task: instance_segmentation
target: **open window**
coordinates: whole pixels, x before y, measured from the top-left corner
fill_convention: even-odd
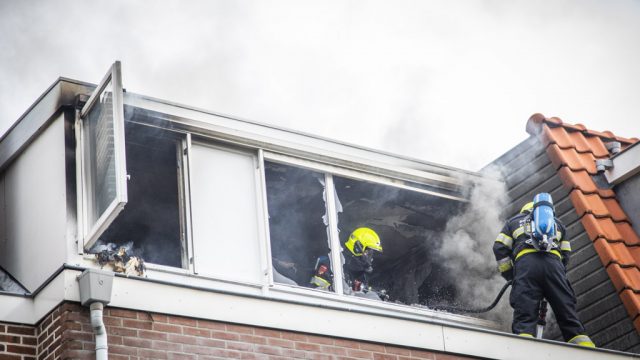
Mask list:
[[[187,266],[183,197],[183,159],[182,150],[185,145],[185,135],[145,124],[150,122],[145,111],[128,111],[126,118],[123,103],[123,92],[120,71],[120,63],[116,62],[84,106],[77,124],[77,135],[79,139],[79,207],[81,211],[80,232],[83,238],[84,251],[96,254],[105,250],[115,252],[123,248],[128,256],[136,256],[148,263],[180,268]]]
[[[182,172],[183,165],[182,152],[184,144],[184,135],[159,128],[141,124],[133,121],[145,115],[136,115],[130,120],[125,121],[125,143],[128,179],[128,201],[124,208],[99,237],[90,252],[98,252],[105,249],[125,248],[128,255],[141,257],[147,263],[176,267],[187,267],[186,252],[182,229],[184,228],[181,201],[183,191]]]
[[[120,62],[116,62],[112,66],[80,112],[80,119],[77,123],[79,141],[81,176],[80,187],[82,211],[80,225],[80,231],[85,249],[92,247],[100,236],[125,206],[127,199],[126,166],[124,140],[124,119],[123,94]]]

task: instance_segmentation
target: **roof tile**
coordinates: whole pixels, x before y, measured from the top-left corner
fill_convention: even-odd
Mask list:
[[[531,116],[527,123],[527,132],[532,135],[542,134],[541,140],[546,149],[549,158],[556,167],[564,187],[570,191],[570,198],[589,237],[593,242],[596,250],[634,323],[636,330],[640,333],[640,239],[631,226],[625,213],[616,199],[616,195],[611,189],[600,189],[590,174],[595,174],[595,159],[609,158],[610,154],[605,145],[605,141],[619,141],[624,149],[639,140],[635,138],[629,139],[616,136],[609,131],[600,132],[587,129],[583,124],[572,125],[563,122],[558,118],[547,118],[538,113]]]
[[[586,133],[592,136],[600,138],[605,138],[606,140],[610,140],[614,139],[614,134],[610,131],[607,130],[603,131],[598,131],[590,129],[589,129],[585,131],[587,132]]]
[[[637,332],[638,331],[640,334],[640,317],[637,316],[636,315],[634,320],[634,316],[632,316],[634,326]],[[623,295],[621,293],[621,299]]]
[[[563,123],[562,126],[569,130],[573,131],[582,132],[587,130],[585,126],[581,124],[575,124],[575,125],[567,123]]]
[[[581,217],[586,214],[593,214],[596,218],[609,217],[617,222],[624,221],[628,221],[627,216],[621,208],[618,202],[614,199],[601,198],[598,194],[585,194],[578,190],[571,191],[570,197],[577,213]]]
[[[545,119],[544,115],[543,115],[539,113],[534,113],[536,114],[531,115],[527,122],[526,126],[526,130],[528,134],[535,135],[539,135],[542,130],[542,124],[544,123]]]
[[[629,253],[628,248],[621,242],[607,242],[605,239],[601,238],[594,241],[594,246],[599,255],[604,266],[610,267],[616,264],[624,266],[633,266],[637,263],[633,256]]]
[[[614,223],[611,218],[597,218],[592,214],[587,214],[582,217],[581,221],[590,239],[594,241],[598,238],[604,238],[610,242],[622,242],[629,246],[636,246],[640,245],[640,240],[631,227],[629,223],[626,222]]]
[[[613,198],[604,198],[602,199],[606,206],[613,220],[618,222],[623,221],[628,221],[627,216],[617,200]]]
[[[618,136],[615,136],[615,140],[620,142],[623,143],[633,144],[639,141],[640,141],[639,139],[634,137],[632,138],[626,138]]]
[[[624,241],[626,245],[631,246],[640,246],[640,238],[633,229],[630,223],[626,222],[620,222],[615,224]],[[640,262],[639,265],[640,267]]]
[[[572,125],[580,131],[583,131],[587,130],[586,126],[584,124],[579,123]]]
[[[603,146],[606,153],[604,153],[602,148],[600,148],[597,144],[593,144],[596,146],[595,150],[593,149],[591,144],[584,135],[580,132],[569,132],[568,136],[571,142],[578,152],[584,153],[585,152],[589,152],[594,153],[594,156],[599,157],[607,156],[608,154],[607,148]]]
[[[634,258],[636,266],[640,268],[640,247],[638,246],[628,246],[627,249],[631,256]]]
[[[636,318],[640,313],[639,308],[640,310],[640,294],[636,293],[633,290],[629,289],[621,292],[620,295],[622,301],[624,305],[632,319]],[[634,322],[634,326],[635,324],[637,330],[640,323]],[[636,276],[640,276],[640,274],[636,274]]]
[[[547,117],[546,122],[552,124],[559,126],[562,126],[563,124],[562,120],[557,117],[550,117],[552,118],[548,118]]]
[[[603,141],[599,137],[595,136],[586,136],[582,135],[586,142],[588,143],[590,151],[594,154],[595,157],[599,158],[608,157],[609,153],[605,146]]]
[[[606,270],[610,277],[617,291],[620,292],[624,291],[624,289],[629,289],[633,291],[640,291],[640,270],[635,267],[622,267],[616,264],[611,264],[613,265],[608,266]],[[640,311],[640,306],[637,310]]]
[[[587,194],[598,193],[601,197],[610,198],[615,197],[615,193],[609,189],[598,189],[588,172],[584,170],[574,171],[567,167],[561,167],[558,172],[566,189],[570,191],[574,189],[578,189]]]
[[[544,141],[544,145],[555,144],[562,148],[570,148],[574,146],[572,141],[567,132],[563,127],[556,127],[542,126],[542,132]]]
[[[567,166],[575,171],[584,170],[593,175],[597,174],[594,156],[590,153],[578,153],[574,148],[562,149],[556,144],[551,144],[546,149],[548,156],[556,167]]]

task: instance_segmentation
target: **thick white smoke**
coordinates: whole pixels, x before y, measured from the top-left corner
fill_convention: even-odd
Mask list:
[[[493,169],[486,173],[488,177],[480,181],[476,179],[462,179],[472,182],[472,187],[469,206],[461,213],[449,220],[446,226],[441,245],[437,250],[440,257],[446,259],[443,264],[455,280],[458,296],[464,307],[473,308],[482,308],[488,306],[496,297],[505,282],[499,274],[492,250],[493,243],[503,224],[501,212],[508,202],[508,198],[506,185],[502,182],[490,179],[491,177],[500,178],[500,173]],[[508,301],[508,290],[497,306],[492,311],[480,316],[500,322],[505,330],[509,328],[512,314]]]

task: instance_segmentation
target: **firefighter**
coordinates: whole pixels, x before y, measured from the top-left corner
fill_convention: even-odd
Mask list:
[[[375,231],[366,227],[360,227],[353,231],[345,244],[347,250],[343,267],[345,275],[345,280],[353,292],[368,291],[370,288],[368,284],[367,278],[373,271],[373,257],[375,252],[382,252],[382,248],[379,237]]]
[[[375,231],[366,227],[360,227],[353,231],[344,245],[347,250],[343,253],[344,265],[343,267],[345,284],[344,289],[346,294],[350,294],[363,297],[385,300],[387,297],[385,292],[378,293],[372,290],[368,285],[367,278],[373,271],[373,257],[375,252],[382,252],[382,248],[379,237]],[[331,290],[333,281],[333,274],[330,269],[330,262],[328,256],[322,256],[317,259],[314,275],[310,282],[312,287]]]
[[[571,250],[565,228],[553,213],[553,205],[549,194],[543,193],[535,196],[534,201],[524,205],[519,214],[508,220],[495,240],[493,249],[500,273],[507,281],[514,280],[510,298],[510,305],[514,310],[512,328],[513,333],[523,336],[534,337],[538,318],[539,303],[545,298],[552,308],[565,341],[587,347],[595,347],[577,316],[575,295],[565,273]],[[542,210],[545,205],[550,212],[549,220],[539,219],[539,223],[548,223],[553,235],[548,238],[544,235],[541,240],[536,231],[537,227],[534,217],[534,210],[536,215]],[[547,200],[536,202],[541,195],[547,195]],[[541,210],[535,210],[539,205]]]

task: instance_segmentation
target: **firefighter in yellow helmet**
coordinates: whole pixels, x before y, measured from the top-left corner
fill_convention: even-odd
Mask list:
[[[347,251],[344,252],[344,258],[345,262],[343,267],[345,280],[353,292],[369,291],[367,278],[373,271],[373,258],[375,253],[381,253],[383,249],[378,234],[373,230],[367,227],[361,227],[354,230],[350,235],[345,244]]]
[[[567,278],[566,271],[571,250],[564,225],[556,218],[551,196],[545,192],[534,196],[534,202],[527,202],[518,214],[508,220],[494,242],[493,251],[498,264],[498,270],[505,279],[513,282],[510,297],[510,304],[514,310],[512,328],[513,333],[523,336],[535,337],[541,307],[546,314],[546,304],[543,299],[547,300],[552,308],[565,341],[582,346],[595,347],[591,339],[586,335],[585,330],[577,315],[575,295]],[[538,230],[541,223],[549,224],[548,234],[540,238]],[[547,207],[547,215],[541,215],[543,205]]]
[[[344,245],[347,251],[343,252],[344,260],[344,278],[347,285],[344,290],[348,294],[368,291],[367,275],[372,273],[373,269],[373,257],[375,252],[382,252],[382,248],[379,236],[375,231],[367,227],[359,227],[352,232]],[[333,281],[333,275],[330,269],[330,265],[328,257],[320,257],[316,264],[315,273],[310,282],[313,287],[325,289],[330,289]]]

